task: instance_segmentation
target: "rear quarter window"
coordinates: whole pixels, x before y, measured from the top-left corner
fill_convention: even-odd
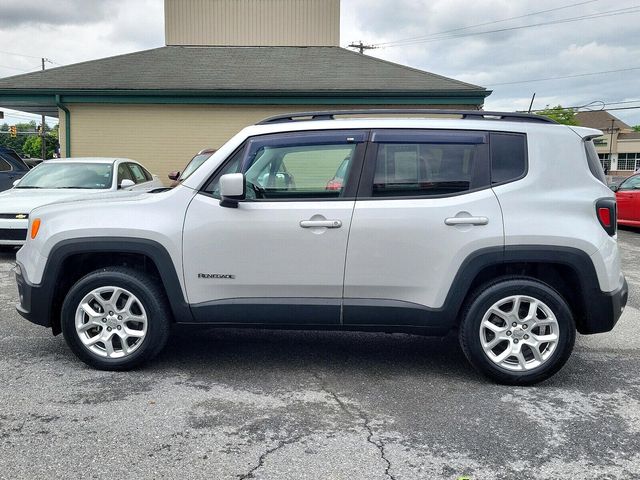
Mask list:
[[[525,175],[527,168],[527,155],[526,136],[523,134],[513,133],[491,133],[490,138],[491,164],[491,184],[498,184],[516,180],[521,178]]]
[[[605,175],[598,155],[594,144],[592,139],[584,140],[587,160],[589,168],[593,176],[604,184],[607,184]]]

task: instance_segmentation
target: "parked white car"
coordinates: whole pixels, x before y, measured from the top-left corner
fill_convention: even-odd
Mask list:
[[[55,202],[71,200],[76,198],[120,191],[146,191],[163,186],[157,176],[150,173],[139,163],[129,159],[119,158],[74,158],[48,160],[35,167],[20,180],[15,183],[12,189],[0,193],[0,246],[15,246],[24,244],[26,240],[29,215],[34,208]]]

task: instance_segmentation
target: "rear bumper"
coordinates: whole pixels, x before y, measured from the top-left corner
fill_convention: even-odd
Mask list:
[[[619,289],[613,292],[605,292],[597,291],[585,296],[587,310],[584,320],[580,326],[579,331],[583,334],[591,334],[607,332],[613,329],[620,317],[627,303],[628,297],[628,285],[626,279],[623,279],[623,284]]]
[[[51,327],[50,308],[50,299],[48,293],[42,287],[31,285],[24,276],[22,272],[22,267],[18,264],[15,271],[19,297],[19,304],[15,305],[17,310],[20,315],[32,323],[46,327]]]

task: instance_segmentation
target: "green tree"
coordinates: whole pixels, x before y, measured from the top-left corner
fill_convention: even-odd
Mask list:
[[[15,124],[18,132],[18,136],[14,138],[9,135],[9,126],[6,122],[0,126],[0,146],[10,148],[14,150],[19,154],[24,156],[41,157],[41,141],[37,134],[37,124],[35,121]],[[52,128],[47,125],[45,127],[46,134],[47,154],[47,158],[52,158],[58,141],[58,124]]]
[[[637,132],[640,132],[640,125],[636,125],[632,127],[633,130]]]
[[[22,153],[35,158],[40,158],[41,156],[42,140],[40,136],[33,135],[27,137],[22,147]],[[46,139],[46,158],[49,159],[53,157],[58,141],[57,132],[47,132],[45,137]]]
[[[537,114],[551,118],[557,122],[562,124],[569,125],[578,125],[577,119],[575,117],[577,113],[575,109],[568,108],[564,108],[560,105],[550,107],[548,105],[545,109],[538,112]]]

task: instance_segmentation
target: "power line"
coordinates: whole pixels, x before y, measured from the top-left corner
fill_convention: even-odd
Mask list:
[[[478,32],[473,32],[451,35],[445,35],[433,38],[427,38],[420,40],[399,42],[392,44],[383,45],[375,44],[381,48],[405,46],[422,43],[430,43],[436,41],[495,33],[531,28],[542,26],[569,23],[579,21],[627,14],[640,13],[640,6],[633,6],[586,15],[561,19],[533,24],[489,30]]]
[[[29,58],[34,58],[39,60],[42,57],[38,56],[35,56],[17,53],[5,51],[0,50],[0,54],[1,53],[9,55],[18,56]]]
[[[32,70],[28,70],[20,68],[9,66],[4,65],[0,65],[1,68],[4,68],[19,71],[25,72],[29,72]]]
[[[527,17],[560,10],[596,2],[601,0],[590,0],[588,1],[580,2],[549,9],[506,18],[458,28],[443,31],[432,34],[406,38],[388,42],[383,42],[376,45],[383,46],[389,44],[432,37],[440,35],[469,29],[477,27],[490,25]]]
[[[493,87],[498,86],[520,84],[546,81],[573,78],[604,74],[622,72],[628,71],[639,70],[640,67],[633,67],[629,68],[604,71],[586,73],[569,75],[536,79],[525,80],[509,82],[498,83],[487,85]]]

